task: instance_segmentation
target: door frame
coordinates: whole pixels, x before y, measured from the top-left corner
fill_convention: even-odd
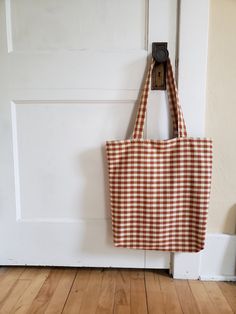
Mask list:
[[[187,0],[178,0],[179,10],[179,24],[177,28],[178,34],[178,45],[176,53],[176,63],[179,95],[181,104],[183,110],[189,136],[198,137],[203,137],[205,134],[205,119],[206,97],[207,71],[208,43],[209,13],[210,0],[191,1]],[[171,253],[171,260],[170,271],[174,278],[193,278],[197,280],[200,267],[200,253]]]

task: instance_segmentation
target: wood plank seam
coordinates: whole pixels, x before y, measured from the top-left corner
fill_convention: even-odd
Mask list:
[[[69,297],[73,286],[77,275],[78,274],[78,270],[77,269],[76,275],[75,275],[70,288],[68,292],[68,294],[63,307],[61,313],[63,313],[65,307],[68,299]]]

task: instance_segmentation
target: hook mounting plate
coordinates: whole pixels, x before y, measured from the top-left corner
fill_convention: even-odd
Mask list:
[[[167,47],[167,42],[154,42],[156,43],[152,43],[152,56],[155,60],[156,62],[153,69],[152,74],[152,78],[151,89],[154,90],[166,90],[166,70],[167,60],[169,56],[169,53]]]

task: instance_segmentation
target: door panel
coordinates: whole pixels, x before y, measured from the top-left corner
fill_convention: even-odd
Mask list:
[[[0,5],[1,22],[0,51],[0,65],[2,70],[0,75],[1,141],[1,202],[0,233],[2,239],[8,239],[0,247],[0,264],[9,264],[83,266],[169,268],[169,253],[113,248],[109,203],[108,184],[104,144],[107,139],[123,139],[129,137],[135,117],[137,101],[152,41],[168,41],[172,61],[175,57],[177,1],[169,0],[146,0],[107,1],[103,0],[81,1],[48,0],[35,2],[27,0],[1,0]],[[148,110],[147,135],[154,138],[168,136],[168,123],[165,97],[163,92],[151,92],[152,103]]]
[[[18,153],[16,157],[19,176],[18,192],[20,200],[18,218],[24,220],[67,219],[71,220],[86,219],[105,219],[110,217],[108,210],[109,204],[107,175],[106,175],[104,143],[109,136],[116,138],[125,138],[128,124],[131,117],[133,102],[124,102],[117,104],[117,102],[106,102],[100,103],[88,102],[74,103],[70,102],[64,103],[55,102],[25,103],[13,103],[12,113],[14,117],[14,144],[18,147],[14,148]]]
[[[120,49],[124,50],[131,49],[145,49],[146,45],[146,14],[146,4],[145,0],[138,0],[120,1],[90,0],[89,3],[85,0],[71,0],[67,1],[61,0],[54,0],[33,2],[29,0],[11,0],[11,9],[10,13],[12,22],[12,45],[15,51],[33,51],[58,50],[111,49]]]

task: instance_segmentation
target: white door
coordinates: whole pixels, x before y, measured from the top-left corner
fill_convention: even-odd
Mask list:
[[[42,1],[20,0],[0,0],[0,58],[1,160],[0,261],[1,265],[51,265],[84,266],[143,267],[168,268],[170,257],[168,253],[114,248],[112,243],[107,174],[106,169],[104,144],[107,139],[122,139],[129,136],[135,116],[136,105],[152,41],[167,41],[171,59],[174,64],[176,51],[177,0],[66,0],[46,0]],[[148,112],[148,136],[155,138],[169,137],[165,93],[154,91],[151,96],[152,104]]]

